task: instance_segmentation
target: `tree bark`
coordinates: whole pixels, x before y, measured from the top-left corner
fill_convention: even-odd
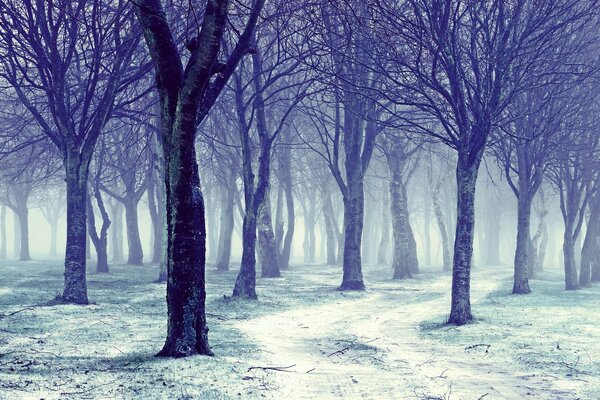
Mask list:
[[[7,243],[6,222],[6,206],[3,202],[0,206],[0,259],[6,259],[7,255],[7,246],[6,241]]]
[[[473,236],[475,217],[475,195],[477,175],[481,157],[476,155],[473,161],[469,153],[459,151],[456,171],[457,187],[457,218],[454,248],[453,271],[451,303],[451,310],[448,323],[462,325],[472,320],[470,297],[470,276],[473,251]]]
[[[122,224],[123,214],[123,208],[121,203],[117,200],[113,200],[113,202],[109,202],[110,207],[112,224],[112,228],[110,232],[111,238],[112,260],[113,263],[118,263],[123,261],[123,243],[122,234],[123,228]]]
[[[337,263],[336,254],[336,238],[335,215],[333,208],[331,196],[331,192],[326,183],[323,188],[323,214],[325,223],[326,239],[326,261],[327,265],[334,265]]]
[[[528,270],[531,244],[530,229],[530,221],[532,201],[528,188],[529,184],[529,180],[519,178],[518,206],[517,227],[517,239],[514,263],[514,280],[512,294],[527,294],[531,292],[528,280]]]
[[[227,186],[222,189],[222,199],[220,220],[219,245],[217,264],[216,267],[218,271],[225,271],[229,270],[229,265],[231,253],[232,239],[234,228],[234,206],[236,190],[236,175],[231,171]]]
[[[124,202],[125,210],[126,228],[128,247],[128,257],[127,264],[140,266],[143,265],[143,251],[140,238],[138,219],[138,212],[137,210],[138,202],[136,201],[129,200]]]
[[[261,264],[261,277],[268,278],[280,277],[279,263],[277,251],[277,247],[272,226],[270,206],[270,190],[267,191],[259,210],[257,227],[258,235],[258,251],[259,261]]]
[[[390,232],[390,223],[389,225],[390,217],[390,193],[388,188],[386,188],[382,180],[382,196],[381,219],[381,238],[378,249],[377,254],[377,265],[383,265],[387,264],[388,252],[389,252]]]
[[[67,223],[65,261],[64,286],[62,301],[67,303],[82,304],[88,304],[86,277],[86,247],[87,233],[86,229],[87,187],[89,160],[80,159],[81,154],[68,154],[64,162],[66,171],[66,194],[67,200],[66,215]]]
[[[20,233],[20,244],[19,261],[31,261],[29,246],[29,215],[27,205],[25,200],[24,206],[22,206],[17,209],[17,213],[19,221]]]
[[[433,205],[434,213],[438,227],[441,239],[442,249],[443,266],[442,270],[445,272],[450,272],[452,268],[452,263],[450,253],[450,245],[445,221],[442,209],[440,202],[439,193],[441,187],[442,181],[440,180],[435,186],[432,192],[432,201]]]
[[[579,285],[582,287],[589,287],[592,281],[592,266],[594,262],[594,257],[598,250],[598,242],[600,239],[600,206],[594,203],[597,202],[592,201],[589,206],[590,212],[584,241],[581,254],[581,261],[579,281]]]
[[[564,267],[565,277],[565,290],[575,290],[579,289],[577,269],[575,258],[575,241],[570,233],[572,230],[567,229],[565,232],[563,246]]]

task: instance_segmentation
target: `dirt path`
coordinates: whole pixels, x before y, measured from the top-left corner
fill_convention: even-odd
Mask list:
[[[523,399],[565,399],[576,398],[575,394],[555,389],[551,378],[528,371],[516,371],[514,365],[499,363],[486,352],[486,346],[475,346],[471,349],[432,342],[425,337],[420,325],[422,321],[438,318],[441,323],[448,312],[450,279],[443,275],[414,288],[411,284],[383,285],[372,285],[365,295],[356,299],[342,299],[334,304],[303,307],[240,323],[238,327],[268,353],[262,366],[286,368],[271,373],[277,384],[278,398],[347,399]],[[473,303],[479,302],[498,286],[499,279],[488,276],[474,284]],[[455,329],[450,326],[437,329]]]

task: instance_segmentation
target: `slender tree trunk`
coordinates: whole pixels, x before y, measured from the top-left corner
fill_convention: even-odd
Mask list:
[[[600,207],[592,202],[590,205],[590,212],[584,241],[581,256],[581,263],[579,281],[579,285],[582,287],[586,287],[590,286],[592,279],[592,266],[594,262],[594,256],[597,252],[598,242],[600,239]]]
[[[383,265],[387,264],[387,259],[389,250],[390,234],[390,210],[389,189],[385,188],[382,180],[382,196],[381,219],[381,238],[378,249],[377,256],[377,265]]]
[[[517,229],[517,239],[514,263],[514,281],[512,294],[527,294],[531,292],[528,280],[528,269],[531,243],[530,230],[530,220],[532,200],[527,187],[529,184],[529,179],[519,178],[518,206]]]
[[[96,230],[96,221],[93,207],[91,197],[89,194],[87,200],[88,204],[87,221],[91,240],[95,248],[97,257],[96,270],[97,273],[109,273],[107,245],[108,243],[107,233],[110,225],[110,220],[108,219],[108,215],[104,209],[101,210],[102,224],[99,236]],[[99,207],[104,207],[98,190],[95,194]]]
[[[21,234],[19,218],[18,214],[13,210],[13,235],[14,233],[13,240],[13,254],[15,258],[20,258],[21,246]]]
[[[57,242],[58,224],[58,220],[54,219],[50,221],[50,256],[53,257],[57,256]]]
[[[158,192],[154,185],[153,176],[150,177],[147,189],[148,206],[152,227],[152,240],[151,244],[152,252],[151,264],[156,264],[160,263],[162,250],[163,234],[164,231],[162,223],[159,216],[159,210],[156,203],[160,204],[160,200],[157,202]]]
[[[268,188],[259,210],[257,227],[258,235],[258,254],[261,265],[261,277],[268,278],[280,277],[281,275],[279,268],[279,264],[276,244],[272,226],[270,206],[270,191]]]
[[[217,265],[217,270],[221,271],[225,271],[229,270],[229,265],[231,253],[232,239],[234,228],[234,210],[235,194],[236,190],[235,183],[236,178],[234,173],[231,174],[228,185],[222,192],[223,196],[221,210],[220,220],[219,247]]]
[[[450,272],[452,268],[452,263],[450,253],[450,245],[446,226],[445,221],[440,202],[439,193],[440,188],[442,182],[440,181],[436,186],[432,192],[432,201],[436,220],[441,239],[442,248],[443,268],[443,272]]]
[[[451,310],[448,323],[462,325],[472,320],[470,297],[470,276],[473,251],[473,238],[475,218],[475,197],[477,174],[481,156],[473,160],[467,152],[459,152],[456,171],[457,187],[457,215],[456,232],[454,248]]]
[[[122,204],[118,201],[114,200],[110,203],[111,218],[112,222],[111,237],[112,259],[112,263],[118,263],[123,261],[123,244],[122,233],[123,229],[122,225],[123,213],[123,209]]]
[[[336,259],[336,250],[335,245],[336,237],[335,217],[331,197],[331,191],[326,186],[323,190],[323,213],[325,224],[326,236],[326,259],[327,265],[335,265],[337,260]]]
[[[424,202],[423,200],[424,208],[424,233],[425,261],[425,265],[431,266],[431,237],[430,233],[431,217],[431,199],[427,192],[427,190],[423,190]]]
[[[257,223],[256,218],[252,212],[247,212],[244,217],[242,233],[243,249],[240,270],[235,285],[233,293],[233,297],[240,297],[250,299],[257,299],[255,287],[256,277],[256,272],[255,267],[256,261],[255,256],[256,234]]]
[[[6,222],[6,205],[2,203],[0,206],[0,259],[6,259],[7,255],[7,246],[6,241],[7,243]]]
[[[81,155],[70,155],[65,159],[66,177],[66,194],[67,200],[66,215],[67,223],[65,261],[64,286],[62,301],[67,303],[88,304],[86,277],[86,243],[87,239],[86,224],[86,212],[87,184],[89,160],[80,160]]]
[[[575,290],[579,289],[576,261],[575,258],[575,240],[573,240],[572,233],[570,233],[574,230],[566,228],[564,236],[563,249],[564,262],[565,280],[565,290]]]
[[[207,213],[207,232],[208,240],[207,259],[212,261],[216,261],[217,257],[217,231],[218,233],[216,217],[217,201],[217,197],[211,185],[206,192],[211,212]]]
[[[31,261],[29,246],[29,215],[25,200],[24,206],[19,208],[17,212],[18,217],[19,221],[20,233],[20,250],[19,261]]]
[[[137,201],[128,200],[124,203],[125,209],[126,225],[128,248],[128,258],[127,265],[136,265],[140,266],[143,265],[143,251],[140,238],[137,207],[138,205]]]

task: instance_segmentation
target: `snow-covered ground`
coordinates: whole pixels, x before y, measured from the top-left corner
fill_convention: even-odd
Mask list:
[[[449,306],[450,276],[428,270],[415,279],[392,282],[389,267],[365,266],[366,292],[344,293],[335,291],[341,276],[340,267],[318,265],[293,267],[280,279],[258,280],[259,302],[232,301],[228,299],[237,271],[225,273],[208,272],[208,313],[211,343],[216,356],[179,359],[161,359],[153,357],[162,345],[166,328],[164,286],[154,283],[157,267],[113,267],[110,275],[88,275],[91,306],[54,305],[48,301],[62,290],[62,267],[58,262],[4,262],[0,264],[0,399],[261,399],[357,399],[600,399],[600,287],[565,293],[560,275],[547,273],[532,281],[533,293],[526,296],[511,296],[511,268],[477,268],[472,281],[473,309],[477,322],[461,327],[443,325]]]

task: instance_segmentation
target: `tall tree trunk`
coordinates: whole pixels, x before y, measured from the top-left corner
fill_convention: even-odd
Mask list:
[[[152,253],[151,264],[158,264],[161,259],[162,240],[163,232],[162,222],[159,218],[159,211],[157,207],[157,193],[155,189],[155,185],[152,177],[150,177],[147,189],[148,208],[151,221],[152,231],[152,239],[151,243]]]
[[[57,256],[57,242],[58,224],[58,220],[54,219],[50,221],[50,256],[53,257]]]
[[[451,310],[448,323],[462,325],[472,320],[470,297],[470,276],[473,251],[473,238],[475,218],[475,195],[478,170],[482,155],[476,156],[474,160],[469,152],[459,151],[456,171],[457,189],[457,214],[456,231],[454,245],[453,273],[452,280]]]
[[[13,210],[13,254],[15,258],[19,258],[20,257],[21,247],[21,234],[19,218],[18,214]]]
[[[423,200],[424,214],[424,243],[425,261],[425,265],[431,266],[431,237],[430,233],[431,217],[431,198],[428,194],[424,188],[423,192],[424,202]]]
[[[411,234],[408,219],[409,217],[406,202],[405,190],[402,182],[401,169],[390,165],[390,171],[391,177],[389,185],[391,214],[394,241],[393,246],[394,251],[393,256],[393,268],[394,270],[393,279],[403,279],[411,277],[414,269],[412,265],[414,260],[410,249],[411,245],[410,240]]]
[[[207,232],[208,240],[207,259],[212,261],[216,261],[217,257],[217,234],[218,230],[216,218],[217,202],[217,197],[216,192],[211,185],[208,190],[205,191],[208,199],[210,212],[207,215]]]
[[[96,222],[93,205],[92,204],[91,195],[88,195],[87,202],[87,219],[89,232],[91,240],[95,248],[97,257],[96,272],[99,273],[109,273],[107,245],[108,243],[108,237],[107,233],[110,225],[108,214],[105,209],[103,201],[100,195],[100,191],[96,188],[94,195],[101,213],[102,223],[99,235],[96,230]]]
[[[242,237],[243,247],[241,264],[237,279],[234,287],[233,296],[251,299],[257,299],[255,286],[256,278],[256,272],[255,267],[256,261],[255,257],[256,235],[257,222],[255,217],[252,212],[247,212],[244,217],[242,232]]]
[[[126,226],[128,249],[128,258],[127,265],[136,265],[140,266],[143,265],[143,251],[140,238],[138,219],[138,214],[137,210],[138,202],[133,200],[127,200],[124,204],[125,208]]]
[[[529,184],[529,179],[519,178],[517,230],[517,239],[514,263],[514,280],[512,294],[527,294],[531,292],[528,280],[528,269],[531,243],[530,230],[530,220],[532,200],[528,188]]]
[[[443,268],[443,272],[450,272],[452,268],[452,263],[450,253],[450,245],[445,220],[440,202],[439,192],[441,187],[442,181],[440,180],[436,185],[432,192],[432,200],[434,212],[440,235],[442,248]]]
[[[272,226],[270,204],[270,191],[268,188],[259,210],[257,227],[258,241],[258,251],[259,261],[261,265],[261,277],[268,278],[280,277],[279,263],[276,244]]]
[[[6,222],[6,206],[3,202],[0,206],[0,259],[6,259],[7,255],[7,246],[6,241],[7,243]]]
[[[112,224],[111,235],[112,261],[114,263],[118,263],[123,261],[123,243],[122,234],[123,228],[122,224],[123,216],[123,208],[122,203],[114,199],[113,202],[109,202],[110,207]]]
[[[579,289],[577,270],[576,262],[575,257],[575,241],[572,236],[571,232],[574,231],[571,229],[566,229],[564,234],[563,251],[564,261],[565,283],[565,290],[575,290]]]
[[[280,153],[281,181],[284,190],[286,209],[286,217],[287,227],[283,241],[280,259],[280,268],[285,270],[289,268],[292,248],[292,244],[295,228],[295,207],[293,193],[293,184],[291,170],[291,151],[289,146],[282,146]]]
[[[592,265],[594,261],[594,256],[597,251],[598,243],[600,239],[600,206],[594,203],[597,202],[592,201],[589,206],[590,212],[584,241],[581,254],[581,263],[579,281],[579,285],[582,287],[587,287],[591,285],[592,271]]]
[[[384,181],[382,181],[382,189],[381,226],[381,238],[378,249],[377,254],[377,265],[383,265],[387,264],[387,259],[389,250],[390,234],[390,210],[389,189],[385,187]]]
[[[230,172],[230,177],[227,185],[222,189],[222,199],[220,220],[219,245],[217,264],[217,270],[221,271],[225,271],[229,270],[229,265],[231,253],[232,239],[234,228],[234,206],[236,190],[236,175],[232,172]]]
[[[66,192],[67,202],[66,213],[67,225],[66,240],[64,286],[62,301],[67,303],[88,304],[86,277],[86,248],[87,234],[86,229],[87,187],[89,160],[81,160],[80,154],[68,154],[64,162],[66,171]]]
[[[17,213],[19,221],[20,233],[20,250],[19,261],[31,261],[29,246],[29,216],[26,199],[24,204],[24,206],[19,207]]]
[[[326,259],[327,265],[335,265],[337,261],[336,258],[336,238],[335,215],[333,208],[331,196],[331,192],[326,183],[323,192],[323,213],[325,224],[326,236]]]

